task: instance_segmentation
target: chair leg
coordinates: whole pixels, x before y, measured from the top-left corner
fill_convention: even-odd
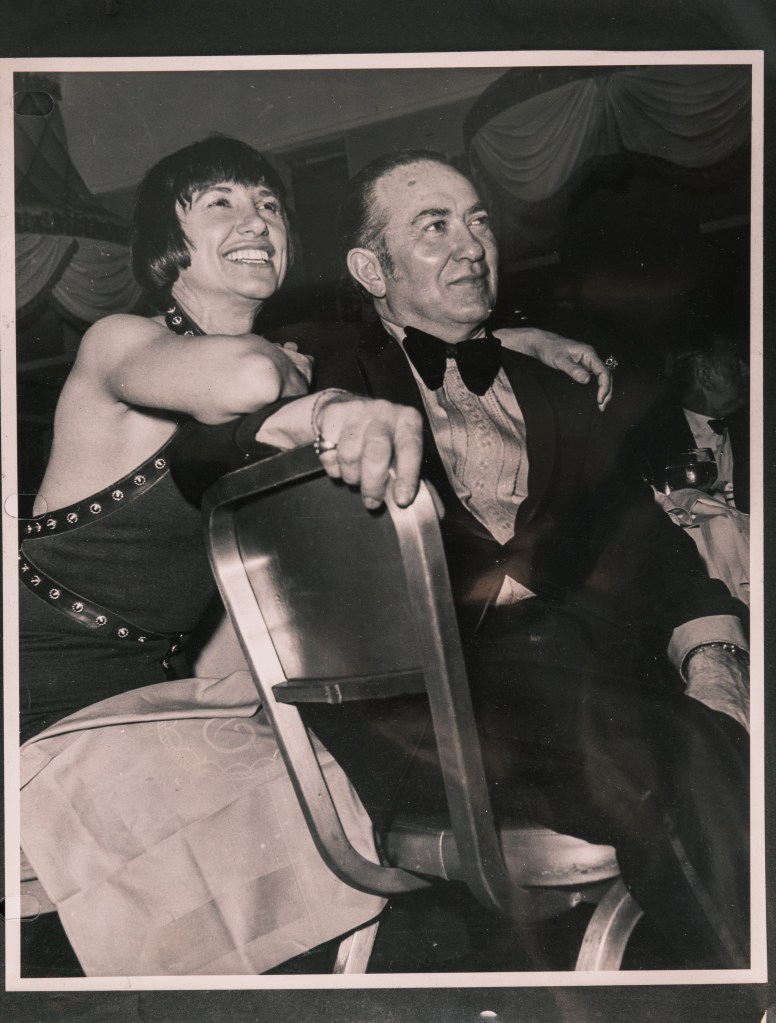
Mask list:
[[[643,913],[626,888],[621,878],[614,882],[596,908],[588,924],[575,967],[577,971],[619,970],[624,953],[633,930]]]
[[[379,922],[379,918],[353,932],[340,943],[332,974],[365,974],[375,940]]]

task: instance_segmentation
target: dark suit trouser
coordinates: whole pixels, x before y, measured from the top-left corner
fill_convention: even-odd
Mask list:
[[[495,609],[467,651],[467,663],[492,800],[498,813],[527,818],[590,841],[615,846],[624,880],[653,924],[686,967],[711,968],[748,965],[748,736],[734,721],[682,695],[676,679],[667,675],[663,683],[654,663],[649,664],[649,682],[643,681],[644,655],[631,638],[620,637],[595,615],[549,607],[532,599],[514,607]],[[345,768],[378,827],[398,812],[436,812],[445,805],[440,778],[434,766],[434,742],[424,699],[409,698],[314,709],[305,718]]]

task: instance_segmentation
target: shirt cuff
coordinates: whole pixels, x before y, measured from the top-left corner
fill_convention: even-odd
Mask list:
[[[697,647],[710,643],[730,643],[748,652],[749,646],[739,619],[731,615],[716,615],[703,617],[689,621],[674,629],[668,648],[668,656],[674,666],[679,670],[688,654]]]

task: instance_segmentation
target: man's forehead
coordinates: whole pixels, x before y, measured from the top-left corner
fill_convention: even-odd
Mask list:
[[[383,196],[392,204],[399,202],[404,206],[423,205],[436,194],[471,204],[479,202],[479,197],[473,185],[465,176],[449,165],[427,160],[393,168],[376,182],[376,192],[378,197]]]

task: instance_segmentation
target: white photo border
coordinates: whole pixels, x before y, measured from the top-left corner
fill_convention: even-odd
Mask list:
[[[763,239],[764,83],[762,50],[616,51],[549,50],[440,53],[234,57],[122,58],[21,58],[0,60],[0,309],[0,435],[2,451],[4,681],[5,685],[5,878],[6,988],[10,991],[83,991],[361,988],[504,987],[731,984],[766,983],[764,744],[763,561]],[[632,65],[749,65],[752,70],[751,342],[752,490],[751,547],[752,698],[751,839],[752,966],[749,970],[711,971],[629,971],[582,974],[572,972],[399,974],[350,976],[277,976],[109,977],[28,979],[20,977],[20,907],[19,849],[18,644],[12,641],[18,630],[16,503],[17,486],[16,455],[15,289],[14,282],[13,74],[19,73],[76,72],[83,73],[184,71],[194,73],[217,71],[288,71],[439,68],[592,67]]]

